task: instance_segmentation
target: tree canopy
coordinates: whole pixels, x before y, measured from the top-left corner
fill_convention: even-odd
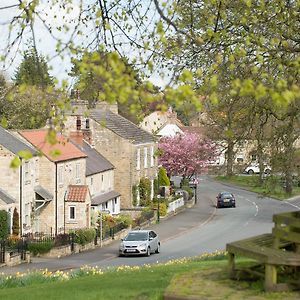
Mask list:
[[[168,175],[181,175],[185,177],[189,177],[195,174],[200,174],[214,158],[216,154],[216,147],[210,140],[206,139],[202,139],[198,134],[192,133],[185,133],[187,134],[177,135],[173,137],[165,137],[160,140],[158,145],[159,151],[159,162],[167,171]]]
[[[49,74],[49,68],[47,62],[43,56],[37,53],[36,49],[32,48],[27,50],[23,53],[23,59],[16,71],[14,80],[15,84],[19,86],[19,85],[24,84],[31,86],[36,86],[41,88],[45,88],[49,86],[54,86],[54,82],[53,78]]]

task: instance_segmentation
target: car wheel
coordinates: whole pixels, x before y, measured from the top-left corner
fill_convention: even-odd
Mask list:
[[[151,253],[150,251],[150,247],[147,248],[146,256],[149,257]]]
[[[271,174],[271,170],[270,169],[266,169],[265,172],[265,174],[270,175]]]
[[[251,168],[248,172],[249,175],[253,175],[254,173],[254,172]]]
[[[124,257],[124,254],[119,253],[119,257]]]
[[[156,253],[160,253],[160,243],[159,245],[158,243],[157,248],[155,252]]]

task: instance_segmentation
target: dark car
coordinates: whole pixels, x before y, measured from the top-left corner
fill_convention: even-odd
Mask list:
[[[228,192],[220,192],[217,197],[217,205],[216,203],[217,208],[226,207],[236,207],[236,203],[235,198],[233,194]]]

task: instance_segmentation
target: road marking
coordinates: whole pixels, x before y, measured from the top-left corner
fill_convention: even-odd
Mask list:
[[[300,209],[300,207],[294,204],[287,202],[289,201],[284,201],[284,203],[288,204],[298,209]]]
[[[247,201],[253,205],[254,205],[256,210],[254,215],[253,218],[257,216],[258,214],[259,208],[256,202],[254,201],[249,200],[245,197],[243,196],[239,196],[239,198],[241,198]],[[243,226],[245,227],[246,226],[249,224],[249,219]]]

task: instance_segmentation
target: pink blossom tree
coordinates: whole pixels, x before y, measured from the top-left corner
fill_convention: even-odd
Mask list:
[[[184,177],[190,177],[195,174],[199,174],[206,168],[210,161],[213,161],[216,155],[216,146],[212,141],[205,139],[199,135],[194,133],[186,133],[181,135],[177,135],[173,137],[165,137],[161,139],[158,146],[159,150],[159,162],[167,171],[169,175],[180,175]]]

